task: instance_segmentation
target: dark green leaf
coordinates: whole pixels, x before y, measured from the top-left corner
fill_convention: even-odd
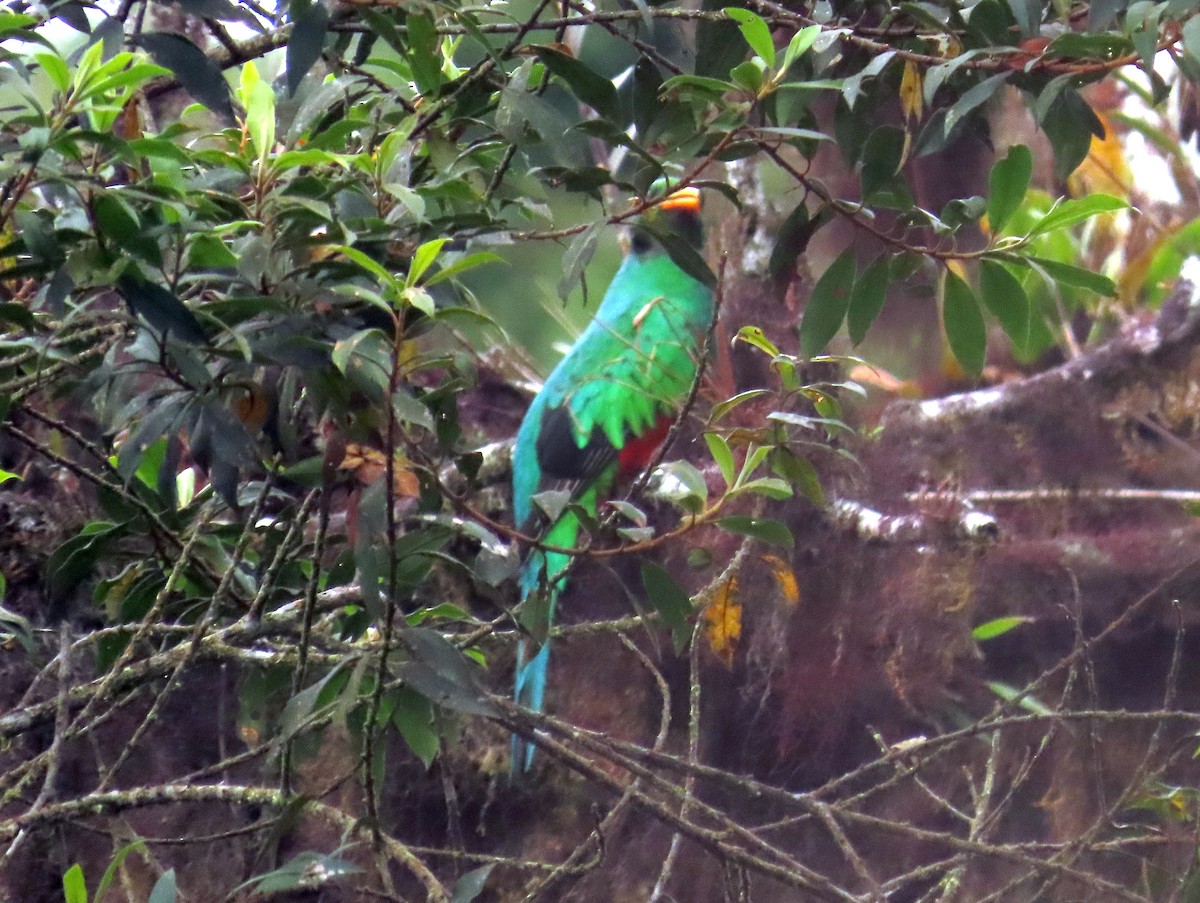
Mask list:
[[[413,78],[421,94],[431,94],[437,91],[444,79],[441,66],[439,47],[440,38],[437,32],[435,23],[430,15],[424,13],[408,15],[405,22],[408,30],[408,47],[405,57],[413,73]]]
[[[943,286],[943,324],[948,342],[955,357],[969,375],[976,376],[982,371],[986,352],[986,326],[976,297],[968,284],[951,271],[946,270]]]
[[[1011,217],[1021,205],[1027,191],[1032,171],[1032,155],[1026,145],[1013,145],[1005,158],[995,163],[989,176],[988,226],[994,236],[1000,234]]]
[[[980,266],[980,295],[984,305],[997,319],[1012,342],[1019,356],[1028,356],[1033,338],[1033,306],[1020,281],[1001,263],[984,259]]]
[[[890,279],[890,261],[887,254],[880,254],[856,280],[850,298],[847,314],[847,327],[852,342],[856,345],[862,342],[871,326],[883,308]]]
[[[302,80],[321,56],[329,21],[329,14],[322,0],[292,0],[289,9],[293,27],[287,46],[286,55],[287,82],[289,95],[294,95]]]
[[[946,113],[943,124],[943,135],[949,137],[955,128],[964,117],[990,99],[1001,85],[1009,79],[1011,73],[1003,72],[986,78],[962,94]]]
[[[767,270],[774,277],[778,278],[785,272],[794,270],[795,261],[805,253],[808,244],[814,233],[832,217],[828,208],[822,208],[816,217],[810,217],[806,204],[803,200],[789,214],[777,230],[775,246],[772,251]]]
[[[580,281],[597,248],[600,232],[597,226],[593,224],[574,237],[563,256],[562,275],[559,280],[557,288],[559,297],[565,300]]]
[[[321,875],[323,882],[358,873],[362,869],[335,855],[305,851],[298,854],[282,866],[250,880],[240,887],[252,887],[254,896],[270,896],[310,888],[314,875]]]
[[[717,521],[717,526],[729,532],[747,536],[774,545],[789,549],[794,547],[794,538],[789,528],[778,520],[739,515],[722,518]]]
[[[856,267],[853,248],[848,248],[833,262],[817,282],[806,305],[800,327],[800,339],[802,354],[810,358],[820,353],[839,330],[846,315],[852,293]]]
[[[604,118],[617,121],[620,117],[619,98],[612,82],[597,73],[574,57],[548,46],[541,46],[536,49],[538,59],[555,75],[562,79],[580,101],[591,107]]]
[[[229,87],[220,68],[186,37],[172,32],[151,32],[138,36],[137,41],[157,63],[171,70],[180,85],[198,101],[215,112],[232,120],[234,115]]]
[[[1133,49],[1132,41],[1127,36],[1110,33],[1100,33],[1086,34],[1070,31],[1059,34],[1049,45],[1044,52],[1046,56],[1088,60],[1109,61],[1129,54]]]
[[[1064,182],[1085,158],[1090,148],[1093,135],[1102,139],[1105,133],[1103,125],[1089,105],[1085,102],[1076,90],[1064,90],[1049,107],[1045,117],[1040,123],[1053,148],[1055,160],[1055,177]]]
[[[825,499],[819,476],[810,461],[780,446],[773,452],[771,462],[774,471],[799,489],[801,493],[817,506],[823,508],[825,504]]]
[[[862,152],[862,167],[861,178],[863,199],[869,199],[881,188],[888,185],[899,172],[904,160],[906,144],[906,131],[896,126],[885,125],[875,129],[867,140]]]
[[[488,700],[480,682],[477,667],[455,646],[439,632],[425,628],[409,628],[403,632],[402,641],[414,658],[400,667],[397,673],[407,684],[437,705],[470,714],[490,716],[496,714],[495,706]]]
[[[693,245],[677,233],[669,232],[644,224],[638,228],[646,228],[662,246],[674,263],[692,278],[711,289],[716,287],[716,277],[703,258]]]
[[[435,714],[429,699],[409,687],[402,687],[394,691],[395,705],[391,714],[391,719],[411,751],[418,757],[427,769],[439,752],[440,738],[436,729]]]
[[[732,67],[745,57],[745,43],[738,38],[739,29],[735,23],[726,19],[718,21],[701,20],[697,27],[696,42],[695,75],[703,77],[725,78]],[[712,12],[723,9],[727,4],[727,0],[703,0],[701,7],[703,11]]]
[[[661,616],[665,625],[670,629],[674,647],[677,653],[682,652],[690,640],[692,629],[689,619],[692,613],[692,603],[688,594],[662,566],[651,562],[643,562],[641,566],[641,575],[649,603]]]

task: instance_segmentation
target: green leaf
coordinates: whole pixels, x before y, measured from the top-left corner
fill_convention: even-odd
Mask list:
[[[76,862],[63,874],[62,879],[65,903],[88,903],[88,895],[82,866]]]
[[[852,293],[856,267],[853,248],[847,248],[829,267],[817,282],[806,305],[800,327],[800,339],[802,354],[809,358],[821,353],[839,330],[846,315]]]
[[[152,57],[157,63],[170,69],[182,87],[204,106],[232,120],[234,115],[229,88],[219,67],[186,37],[172,32],[149,32],[138,37],[137,41]]]
[[[1003,265],[995,261],[984,259],[980,265],[980,294],[983,304],[997,319],[1012,342],[1019,355],[1023,356],[1028,354],[1032,345],[1034,312],[1032,303],[1020,281]]]
[[[170,869],[159,877],[151,891],[147,903],[175,903],[177,897],[176,878],[174,869]]]
[[[438,238],[424,243],[418,247],[411,261],[406,281],[407,286],[412,286],[416,284],[436,259],[441,250],[449,240],[448,238]]]
[[[584,272],[596,250],[600,234],[598,226],[593,224],[574,237],[563,256],[563,271],[558,283],[557,289],[559,297],[564,300],[581,280]]]
[[[737,394],[712,406],[709,423],[717,423],[733,409],[749,401],[759,398],[771,396],[772,392],[766,389],[751,389]]]
[[[68,91],[72,82],[66,62],[56,53],[35,53],[35,58],[57,91],[64,94]]]
[[[385,286],[395,292],[399,291],[400,283],[392,273],[372,258],[358,249],[347,245],[343,245],[334,248],[374,277]]]
[[[707,500],[707,488],[703,475],[688,461],[672,461],[662,464],[659,469],[667,476],[676,481],[675,486],[667,481],[662,491],[667,498],[690,512],[696,513],[702,510]]]
[[[1008,616],[991,620],[977,626],[972,631],[972,637],[977,641],[986,641],[1000,636],[1007,633],[1023,624],[1034,622],[1034,618],[1027,616]]]
[[[478,252],[465,256],[451,264],[441,267],[438,272],[425,281],[425,286],[430,287],[482,265],[489,263],[506,263],[505,259],[492,252]],[[467,311],[469,315],[475,312]]]
[[[1053,712],[1036,698],[1004,682],[996,681],[988,681],[987,685],[996,695],[1006,702],[1010,702],[1019,699],[1019,706],[1030,713],[1042,716],[1052,716]]]
[[[733,483],[735,476],[735,464],[732,452],[726,440],[721,435],[714,433],[705,433],[704,437],[714,460],[717,464],[727,487]]]
[[[689,620],[693,610],[691,600],[688,594],[662,566],[652,562],[643,562],[641,566],[641,576],[649,603],[661,616],[665,625],[670,629],[676,653],[681,653],[685,649],[692,634],[692,627]]]
[[[726,7],[722,12],[738,23],[738,27],[751,50],[759,56],[769,66],[774,66],[776,55],[770,28],[762,18],[749,10],[735,7]]]
[[[1086,60],[1110,61],[1129,54],[1133,49],[1133,42],[1124,35],[1112,33],[1101,33],[1085,34],[1077,32],[1065,31],[1053,39],[1044,51],[1045,56]]]
[[[427,95],[435,93],[443,82],[442,61],[439,49],[440,40],[433,17],[425,13],[407,15],[405,21],[408,39],[406,51],[402,55],[410,67],[414,81],[420,93]]]
[[[820,508],[825,507],[825,499],[819,476],[810,461],[784,448],[775,448],[772,458],[772,468],[775,472],[798,488],[803,495]]]
[[[730,75],[732,81],[738,86],[748,91],[752,94],[758,94],[762,87],[764,82],[763,70],[755,60],[741,62],[731,70]]]
[[[595,72],[576,58],[549,46],[540,46],[535,49],[537,57],[549,71],[564,81],[579,100],[591,107],[604,118],[614,121],[620,119],[620,103],[616,89],[611,81]]]
[[[856,280],[851,294],[847,312],[847,327],[852,342],[855,346],[861,343],[885,304],[887,288],[890,281],[890,262],[887,254],[880,254]]]
[[[780,521],[774,519],[737,515],[718,519],[715,524],[726,531],[746,536],[777,546],[790,549],[794,547],[794,538],[789,528]]]
[[[776,241],[771,253],[768,268],[769,275],[778,278],[786,271],[794,272],[795,261],[804,254],[812,237],[819,228],[829,221],[831,213],[828,207],[822,208],[815,217],[810,215],[805,202],[801,201],[788,215],[780,225],[776,235]]]
[[[253,61],[247,61],[242,67],[239,91],[240,99],[246,111],[245,119],[247,131],[259,160],[264,161],[268,158],[274,148],[276,127],[275,116],[275,95],[271,87],[261,79]]]
[[[885,125],[875,129],[867,139],[862,152],[862,170],[861,175],[862,193],[863,199],[869,199],[880,189],[888,186],[899,172],[903,164],[907,140],[905,131],[897,126]]]
[[[435,714],[432,706],[426,697],[408,687],[400,687],[395,692],[395,704],[391,716],[391,720],[410,749],[427,769],[431,765],[439,750],[440,738],[436,728]]]
[[[1093,137],[1104,138],[1106,129],[1093,110],[1075,89],[1065,89],[1047,106],[1045,116],[1039,123],[1050,142],[1054,153],[1055,165],[1055,177],[1064,182],[1069,176],[1088,155]]]
[[[289,96],[293,96],[302,81],[321,55],[329,23],[329,14],[322,0],[290,0],[289,13],[294,27],[287,43],[286,58],[287,84]]]
[[[969,375],[976,376],[982,371],[986,353],[986,326],[976,297],[968,284],[951,271],[946,270],[943,285],[943,324],[947,339],[955,357]]]
[[[646,228],[664,248],[672,261],[689,276],[711,289],[715,288],[717,279],[715,275],[695,247],[680,234],[650,227],[644,224],[639,228]]]
[[[1000,234],[1014,212],[1019,208],[1028,188],[1032,171],[1032,155],[1026,145],[1013,145],[1005,158],[995,163],[989,175],[988,226],[994,236]]]
[[[985,79],[963,93],[945,114],[943,125],[943,135],[949,137],[954,129],[964,117],[991,98],[1002,84],[1007,81],[1012,73],[1008,72],[1002,72]]]
[[[187,307],[174,293],[159,285],[145,281],[127,272],[117,280],[117,287],[133,312],[143,318],[153,327],[161,332],[170,334],[185,341],[197,344],[207,344],[207,335],[200,323]]]
[[[463,874],[455,883],[451,893],[451,903],[472,903],[484,889],[487,880],[495,865],[489,864]]]
[[[145,841],[139,839],[122,847],[116,852],[97,886],[94,899],[96,903],[104,903],[105,894],[115,879],[119,870],[128,856],[134,852],[143,852],[146,848]]]
[[[786,49],[783,61],[780,67],[779,76],[784,75],[793,64],[811,48],[822,32],[821,26],[815,24],[806,27],[794,33]]]
[[[1027,259],[1030,264],[1044,271],[1051,279],[1062,284],[1092,292],[1107,297],[1116,297],[1116,284],[1108,277],[1096,272],[1072,265],[1039,257],[1031,257]]]
[[[362,872],[359,867],[336,855],[305,851],[298,854],[282,866],[248,881],[236,888],[235,892],[247,888],[252,888],[252,896],[272,896],[310,888],[313,875],[321,875],[324,882]]]
[[[765,496],[774,500],[782,500],[792,497],[793,493],[790,486],[785,480],[767,477],[762,477],[741,484],[738,488],[738,492],[749,492]]]
[[[780,354],[780,350],[765,334],[762,329],[756,326],[745,326],[740,328],[734,340],[744,342],[762,351],[773,358]]]
[[[1107,194],[1097,193],[1082,198],[1063,200],[1032,226],[1027,236],[1032,237],[1068,228],[1095,216],[1129,208],[1129,204],[1121,199]]]
[[[402,641],[414,658],[397,668],[397,675],[409,686],[436,705],[468,714],[492,717],[499,713],[479,681],[478,668],[463,653],[439,632],[424,628],[406,628],[402,635]]]

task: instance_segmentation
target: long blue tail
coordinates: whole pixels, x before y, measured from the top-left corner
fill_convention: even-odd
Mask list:
[[[526,605],[536,592],[546,593],[544,619],[533,632],[544,637],[539,649],[532,638],[522,638],[518,648],[515,676],[514,698],[518,704],[540,713],[544,710],[550,655],[549,631],[554,622],[558,596],[564,583],[563,575],[571,556],[561,553],[535,550],[530,554],[521,570],[520,583],[522,606]],[[567,512],[546,534],[546,543],[566,549],[575,545],[580,525],[574,514]],[[536,747],[513,734],[510,775],[515,778],[528,771],[532,764]]]
[[[518,650],[515,686],[515,699],[517,703],[538,712],[543,711],[550,655],[550,643],[548,637],[538,651],[529,659],[529,653],[533,645],[530,640],[522,640]],[[512,740],[510,774],[515,778],[531,768],[536,747],[514,733]]]

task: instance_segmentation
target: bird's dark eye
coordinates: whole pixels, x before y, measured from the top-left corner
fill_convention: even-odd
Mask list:
[[[653,241],[649,235],[641,229],[634,229],[631,238],[631,247],[634,254],[644,254],[652,249]]]

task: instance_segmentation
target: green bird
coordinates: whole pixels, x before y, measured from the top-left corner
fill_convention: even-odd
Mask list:
[[[518,432],[513,455],[513,506],[516,526],[531,536],[539,531],[540,519],[533,496],[548,490],[565,490],[591,516],[619,482],[643,472],[668,434],[696,379],[702,341],[715,311],[711,289],[678,267],[654,235],[675,235],[699,250],[702,243],[699,191],[691,187],[674,192],[641,215],[632,230],[629,252],[611,283],[594,318],[533,399]],[[534,549],[522,567],[520,582],[522,603],[538,593],[540,605],[526,605],[526,623],[537,636],[546,636],[539,649],[531,638],[521,640],[515,682],[515,701],[535,711],[543,711],[549,660],[549,631],[570,558],[565,552]],[[576,546],[580,530],[579,516],[568,508],[541,533],[544,544],[564,549]],[[512,770],[514,774],[530,769],[535,748],[514,736]],[[530,614],[540,623],[529,625]]]

